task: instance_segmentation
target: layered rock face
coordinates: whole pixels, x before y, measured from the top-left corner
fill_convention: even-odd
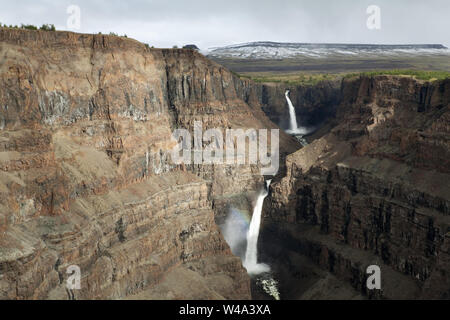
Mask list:
[[[170,113],[174,120],[174,125],[179,128],[187,128],[190,132],[194,132],[194,121],[201,122],[203,130],[219,128],[225,137],[225,129],[235,128],[268,129],[280,129],[271,120],[262,109],[261,94],[260,86],[249,81],[239,79],[223,67],[207,59],[194,59],[197,54],[192,52],[192,58],[185,59],[179,54],[183,51],[162,50],[166,65],[168,98],[170,109]],[[263,178],[260,165],[245,165],[209,164],[195,165],[186,165],[186,169],[194,172],[207,181],[211,189],[211,194],[214,204],[215,214],[219,221],[223,221],[231,202],[245,209],[250,205],[249,194],[263,186]],[[279,150],[281,159],[297,150],[300,146],[296,140],[280,130],[279,135]],[[280,164],[284,164],[283,160]]]
[[[249,91],[249,85],[242,82],[225,69],[191,50],[170,50],[150,49],[135,40],[99,35],[0,29],[0,273],[0,299],[64,298],[87,299],[123,298],[132,295],[148,298],[250,298],[250,282],[240,260],[232,255],[214,221],[214,209],[218,215],[225,206],[221,199],[239,194],[263,181],[258,168],[249,166],[227,167],[222,165],[200,166],[178,166],[171,163],[169,154],[176,142],[172,137],[172,129],[179,127],[191,129],[194,120],[202,120],[204,128],[276,128],[261,110],[257,100]],[[81,268],[81,290],[66,290],[66,270],[72,264]],[[295,141],[281,133],[280,140],[286,146],[284,154],[296,149]],[[193,289],[182,291],[175,289],[184,285]]]
[[[191,50],[150,49],[135,40],[99,35],[0,29],[0,299],[197,299],[250,299],[250,281],[239,259],[232,255],[215,222],[223,220],[230,204],[251,212],[252,192],[262,187],[260,166],[215,164],[207,165],[174,165],[169,154],[176,142],[171,136],[174,128],[187,128],[192,134],[195,121],[201,121],[204,130],[212,128],[275,128],[288,118],[284,91],[289,88],[301,125],[316,125],[330,115],[336,116],[313,142],[302,150],[294,139],[280,132],[280,171],[265,202],[261,251],[269,256],[274,251],[292,273],[304,266],[314,274],[316,264],[325,270],[323,281],[301,297],[324,297],[329,285],[347,284],[339,293],[348,298],[360,298],[359,294],[379,298],[449,298],[449,246],[449,122],[450,81],[423,83],[409,78],[380,76],[345,80],[340,88],[330,82],[309,88],[254,83],[239,79],[222,67]],[[368,291],[365,285],[366,267],[373,264],[381,266],[382,291]],[[67,268],[74,264],[81,269],[81,290],[66,290]]]
[[[450,84],[449,80],[425,83],[405,77],[376,76],[344,80],[341,88],[342,100],[337,109],[336,126],[327,134],[288,157],[286,163],[287,175],[271,185],[271,197],[266,201],[264,225],[266,238],[277,238],[280,244],[276,249],[310,257],[317,264],[369,297],[400,298],[450,298],[450,292],[450,232],[450,177],[449,173],[450,143]],[[370,265],[378,265],[381,269],[382,290],[368,290],[365,282],[368,276],[365,269]]]

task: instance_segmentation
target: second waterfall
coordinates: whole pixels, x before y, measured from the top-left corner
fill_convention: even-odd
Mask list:
[[[296,116],[295,109],[289,97],[289,95],[290,91],[288,90],[285,91],[285,96],[288,104],[289,110],[290,121],[290,125],[289,132],[294,133],[296,133],[298,130],[298,126]]]
[[[264,272],[268,272],[270,268],[267,264],[257,263],[257,246],[261,221],[261,217],[264,200],[267,197],[271,180],[267,180],[266,183],[265,188],[259,195],[256,202],[253,213],[249,228],[247,235],[247,245],[244,263],[243,264],[249,274],[259,274]]]

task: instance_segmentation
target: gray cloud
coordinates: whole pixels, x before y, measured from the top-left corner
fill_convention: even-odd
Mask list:
[[[441,43],[450,47],[450,20],[447,16],[450,12],[450,2],[446,0],[430,0],[426,1],[410,0],[390,1],[386,0],[360,1],[342,0],[338,1],[324,0],[280,0],[276,1],[260,0],[256,1],[234,0],[217,1],[213,0],[192,0],[188,1],[174,0],[130,0],[126,1],[110,0],[39,0],[10,1],[0,0],[0,22],[10,24],[29,23],[39,25],[46,23],[54,23],[58,29],[67,29],[66,24],[68,16],[66,9],[71,3],[81,7],[81,32],[91,33],[104,32],[116,32],[159,47],[180,46],[187,43],[195,43],[202,48],[259,40],[302,42],[387,43]],[[371,3],[381,7],[381,30],[374,31],[366,28],[366,9]]]

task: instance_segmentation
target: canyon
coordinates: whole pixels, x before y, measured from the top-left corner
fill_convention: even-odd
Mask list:
[[[295,86],[283,84],[259,84],[240,77],[191,49],[155,49],[131,39],[113,36],[0,28],[0,299],[248,299],[260,297],[240,258],[232,253],[220,229],[232,207],[250,215],[266,178],[261,175],[259,165],[196,164],[176,165],[171,162],[170,151],[177,142],[171,136],[175,128],[186,128],[192,132],[195,121],[201,121],[204,128],[288,129],[289,120],[285,92],[289,90],[299,125],[317,127],[316,132],[304,138],[310,143],[304,146],[280,129],[280,169],[273,179],[262,207],[261,231],[257,247],[261,260],[268,263],[279,281],[281,298],[450,298],[449,208],[450,190],[449,180],[450,80],[427,82],[406,77],[384,76],[347,78],[340,82],[322,82],[314,86]],[[382,290],[367,291],[365,267],[373,264],[381,266]],[[67,267],[77,264],[81,270],[81,290],[66,289]]]
[[[199,120],[207,127],[231,127],[240,126],[256,128],[276,127],[263,113],[243,100],[247,87],[229,72],[192,50],[174,50],[150,49],[135,40],[111,36],[1,29],[0,36],[2,62],[0,69],[1,133],[0,260],[0,297],[4,299],[118,299],[130,296],[164,299],[250,298],[250,280],[239,258],[233,256],[214,220],[214,212],[227,200],[262,181],[258,168],[226,166],[174,166],[169,160],[169,152],[177,142],[171,137],[174,127],[192,128],[193,121]],[[81,290],[66,290],[66,268],[75,264],[81,268]],[[288,135],[281,135],[280,140],[294,141]]]
[[[450,298],[449,265],[449,247],[450,233],[449,202],[450,188],[449,179],[450,81],[422,82],[406,77],[377,76],[346,79],[341,84],[339,104],[330,130],[319,135],[308,145],[286,158],[286,174],[273,181],[264,216],[263,246],[268,254],[266,260],[283,261],[291,275],[284,280],[290,288],[285,294],[300,298],[315,294],[314,289],[305,288],[304,292],[295,291],[291,282],[302,282],[301,266],[298,262],[300,256],[306,256],[338,279],[350,284],[362,296],[373,298],[412,299],[422,298],[445,299]],[[381,267],[382,289],[370,291],[366,286],[366,270],[371,264]]]

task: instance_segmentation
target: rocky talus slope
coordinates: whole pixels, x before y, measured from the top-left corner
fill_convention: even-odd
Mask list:
[[[450,298],[450,140],[450,81],[422,82],[406,77],[377,76],[343,80],[340,96],[341,101],[338,107],[333,129],[307,146],[289,156],[286,161],[286,175],[271,184],[271,196],[266,199],[264,217],[264,238],[268,249],[271,245],[276,258],[286,260],[293,274],[303,267],[292,263],[297,255],[309,257],[315,264],[347,283],[364,295],[375,298]],[[366,268],[370,265],[379,265],[381,269],[382,290],[369,291],[366,287]]]
[[[228,168],[220,165],[201,168],[190,166],[176,166],[170,161],[169,152],[176,143],[172,137],[172,129],[180,127],[190,129],[194,120],[202,120],[204,127],[276,128],[262,111],[256,98],[251,96],[249,83],[242,82],[221,66],[190,50],[150,49],[134,40],[111,36],[5,29],[0,29],[0,299],[31,299],[40,298],[63,299],[117,299],[136,294],[146,298],[250,298],[250,281],[239,259],[232,255],[214,221],[214,210],[218,215],[225,206],[222,199],[239,195],[262,181],[258,168],[246,166]],[[66,290],[66,270],[71,264],[81,267],[81,290]],[[280,138],[288,154],[297,148],[296,142],[281,133]]]

